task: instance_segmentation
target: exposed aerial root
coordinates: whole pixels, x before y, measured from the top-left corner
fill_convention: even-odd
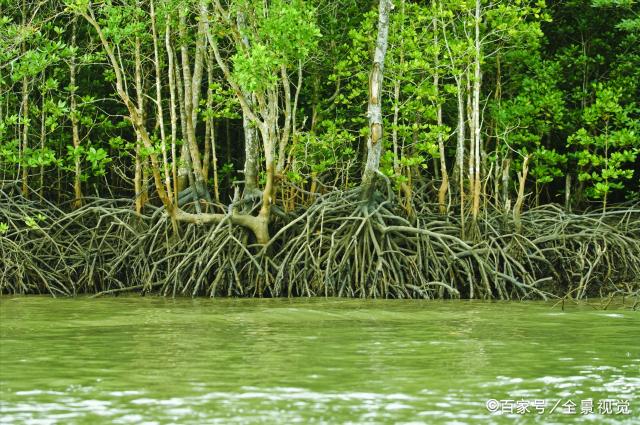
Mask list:
[[[226,220],[210,225],[180,224],[180,235],[176,235],[163,209],[149,206],[144,215],[133,212],[130,200],[89,199],[83,207],[67,213],[43,199],[26,200],[10,187],[0,190],[0,221],[9,227],[0,236],[0,293],[44,293],[53,295],[106,294],[134,291],[176,296],[333,296],[379,298],[451,298],[510,299],[561,297],[581,298],[613,294],[637,296],[640,292],[640,210],[637,206],[574,215],[552,205],[524,211],[517,229],[511,217],[495,211],[474,223],[482,237],[473,241],[461,238],[463,228],[456,218],[424,210],[409,220],[393,200],[377,193],[372,201],[362,201],[360,190],[336,191],[320,196],[307,210],[273,218],[271,241],[265,246],[255,244],[251,232]]]
[[[471,244],[459,238],[460,228],[454,223],[445,223],[439,216],[419,217],[415,226],[400,215],[389,200],[374,203],[360,202],[360,192],[355,190],[350,192],[336,192],[323,196],[299,218],[296,226],[282,231],[277,235],[283,242],[273,259],[279,265],[276,275],[277,291],[287,295],[309,295],[367,297],[421,298],[459,297],[504,299],[548,296],[537,286],[548,279],[538,278],[529,273],[526,266],[498,244],[489,242]]]
[[[579,214],[568,213],[556,206],[546,206],[527,211],[522,217],[523,222],[522,231],[531,242],[547,260],[551,268],[558,275],[556,283],[562,285],[561,291],[574,298],[581,299],[588,296],[602,296],[613,293],[624,295],[633,293],[640,285],[640,208],[636,206],[623,209],[610,209],[605,212],[595,212]]]
[[[431,298],[443,287],[450,296],[458,296],[457,290],[443,281],[429,281],[420,273],[419,260],[411,249],[410,238],[399,237],[395,232],[386,232],[385,228],[390,225],[408,225],[408,221],[390,211],[391,205],[387,200],[374,205],[361,201],[359,189],[346,192],[334,192],[321,197],[301,216],[294,221],[292,226],[283,228],[271,242],[280,247],[272,253],[273,262],[276,266],[274,285],[274,292],[284,295],[309,295],[362,297]]]

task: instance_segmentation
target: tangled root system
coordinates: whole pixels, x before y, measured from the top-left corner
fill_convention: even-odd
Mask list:
[[[640,286],[640,210],[637,206],[573,215],[552,204],[523,212],[517,229],[511,217],[495,211],[474,223],[481,237],[474,240],[464,240],[462,226],[455,218],[423,210],[410,220],[390,197],[377,193],[373,200],[363,201],[360,190],[336,191],[320,196],[309,208],[273,223],[271,241],[265,246],[254,244],[249,232],[225,219],[216,225],[181,225],[179,236],[174,233],[169,219],[161,208],[149,207],[143,216],[132,211],[130,200],[95,199],[69,213],[43,199],[29,200],[5,188],[0,191],[0,221],[9,227],[0,235],[0,293],[44,293],[53,295],[112,294],[128,291],[152,292],[175,296],[329,296],[383,298],[455,298],[512,299],[564,297],[581,298],[609,294],[638,295]]]

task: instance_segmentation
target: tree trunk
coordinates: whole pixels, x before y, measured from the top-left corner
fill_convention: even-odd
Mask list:
[[[508,158],[503,159],[502,166],[502,200],[503,207],[505,212],[509,212],[511,205],[511,201],[509,196],[510,176],[510,169],[511,157],[506,157]]]
[[[150,136],[144,126],[144,122],[142,118],[142,113],[133,102],[124,88],[124,79],[122,70],[116,57],[113,48],[109,43],[95,17],[91,8],[86,11],[80,11],[80,14],[94,27],[107,54],[108,59],[115,74],[116,80],[116,92],[126,106],[129,113],[129,117],[137,135],[139,135],[146,149],[152,150],[153,144]],[[160,164],[155,153],[150,153],[151,169],[153,175],[157,193],[167,212],[174,218],[176,214],[176,209],[170,197],[168,197],[163,184],[160,169]]]
[[[268,90],[266,106],[267,106],[266,115],[267,119],[261,127],[261,133],[265,158],[265,167],[266,181],[262,197],[262,205],[259,216],[263,218],[268,222],[271,206],[275,201],[275,181],[276,163],[275,152],[278,141],[276,131],[278,123],[278,115],[277,117],[278,105],[277,88],[275,87]]]
[[[476,0],[475,17],[475,55],[473,85],[473,110],[472,117],[474,133],[473,139],[474,147],[473,187],[472,188],[473,197],[472,216],[475,221],[479,213],[480,206],[481,184],[480,162],[481,152],[480,148],[481,144],[481,130],[480,109],[480,98],[481,76],[480,61],[481,57],[480,42],[480,32],[479,28],[481,16],[481,0]]]
[[[258,174],[259,152],[258,135],[257,130],[247,114],[243,109],[243,129],[245,145],[244,180],[244,190],[243,197],[250,197],[257,196],[261,193],[258,188]],[[238,29],[242,32],[246,26],[244,14],[240,12],[237,15],[237,23]],[[254,96],[247,92],[241,93],[247,101],[249,108],[253,108],[255,101]],[[245,48],[249,48],[249,41],[246,35],[241,40]],[[229,125],[227,120],[227,146],[229,146]],[[227,161],[230,162],[230,146],[227,149]]]
[[[528,163],[530,157],[526,156],[523,161],[522,168],[522,172],[518,174],[519,183],[519,187],[516,201],[514,207],[513,211],[513,215],[515,226],[516,233],[519,233],[521,229],[521,220],[520,220],[525,193],[525,186],[528,173]]]
[[[171,43],[171,28],[170,30],[171,21],[169,16],[167,16],[165,27],[165,44],[168,62],[168,67],[167,71],[168,77],[170,97],[170,103],[169,107],[170,111],[171,131],[171,151],[173,186],[174,195],[173,200],[176,205],[178,200],[179,186],[177,168],[178,159],[176,150],[177,132],[176,99],[176,91],[174,55]]]
[[[462,75],[459,75],[456,79],[458,114],[457,139],[457,149],[456,156],[458,175],[460,206],[461,229],[464,229],[465,205],[464,170],[464,160],[465,150],[464,148],[466,135],[465,122],[464,97],[462,81]]]
[[[571,211],[571,174],[567,171],[565,178],[565,208],[567,211]]]
[[[393,6],[390,0],[379,0],[379,12],[378,31],[372,68],[369,80],[369,101],[368,106],[369,128],[369,134],[367,142],[367,158],[362,179],[362,195],[363,199],[370,199],[372,194],[376,177],[379,172],[379,164],[382,151],[382,132],[383,128],[382,105],[382,96],[384,64],[388,43],[389,16]]]
[[[30,125],[29,120],[29,86],[27,76],[24,76],[22,80],[22,93],[21,116],[23,125],[22,126],[22,138],[21,142],[22,146],[20,150],[23,162],[22,167],[22,193],[24,197],[28,197],[28,180],[29,176],[28,169],[24,160],[24,156],[28,148],[28,134]],[[22,24],[23,28],[26,28],[27,22],[26,0],[22,0]],[[26,52],[26,44],[23,40],[21,44],[21,50],[24,55]]]
[[[43,89],[42,93],[41,104],[41,117],[40,140],[40,147],[42,152],[44,152],[46,141],[46,93]],[[40,196],[44,196],[44,179],[45,169],[44,164],[41,164],[40,169],[40,177],[39,192]],[[46,79],[45,73],[43,70],[42,77],[43,83]],[[0,113],[0,120],[2,120],[2,117]]]
[[[446,155],[442,131],[443,120],[442,109],[442,104],[439,98],[439,58],[436,52],[435,63],[434,80],[437,114],[438,136],[438,143],[440,159],[440,170],[442,181],[438,193],[438,201],[440,214],[447,214],[446,196],[449,189],[449,180],[446,163]],[[433,19],[434,41],[435,48],[437,48],[439,42],[438,37],[438,30],[436,17]]]
[[[24,77],[22,81],[22,118],[23,122],[22,131],[22,150],[23,158],[27,151],[28,147],[28,136],[30,124],[29,113],[29,86],[27,77]],[[23,161],[22,168],[22,192],[23,196],[28,197],[28,185],[29,171],[25,161]]]
[[[70,85],[71,89],[70,94],[70,116],[72,127],[72,141],[74,149],[78,150],[80,146],[80,142],[77,111],[76,90],[76,59],[75,53],[71,55],[69,68],[70,76]],[[74,208],[79,208],[82,204],[83,197],[81,187],[81,159],[79,155],[75,155],[74,194],[74,200],[73,204]],[[74,18],[72,25],[72,37],[71,46],[75,48],[76,42],[76,22]]]
[[[164,116],[164,112],[162,104],[162,93],[161,68],[159,50],[158,32],[156,26],[156,17],[154,1],[150,0],[150,16],[152,29],[154,53],[154,57],[156,96],[157,123],[160,131],[162,157],[163,161],[163,166],[165,177],[165,184],[168,196],[173,199],[173,192],[171,182],[171,175],[169,171],[169,166],[167,152],[167,141],[165,131]]]
[[[202,48],[200,40],[197,42],[193,78],[191,73],[188,49],[186,42],[186,13],[180,12],[180,35],[183,40],[181,47],[181,51],[183,75],[182,76],[184,88],[184,103],[186,126],[186,140],[190,156],[192,169],[195,179],[195,192],[198,198],[201,197],[208,199],[208,194],[202,170],[202,163],[195,133],[196,128],[197,108],[197,103],[199,99],[199,85],[202,72]],[[198,35],[199,40],[201,32],[199,28]],[[198,85],[193,85],[195,81]]]
[[[181,141],[182,143],[180,154],[178,173],[178,193],[183,191],[187,187],[189,175],[192,171],[191,170],[187,139],[187,133],[186,116],[184,104],[184,87],[182,83],[182,78],[176,53],[174,50],[173,55],[173,62],[175,65],[174,74],[177,87],[177,105],[179,113]]]
[[[135,206],[136,212],[141,213],[142,210],[148,199],[148,189],[144,178],[143,165],[144,160],[140,152],[142,148],[142,142],[140,133],[136,132],[135,168],[134,184],[135,192]],[[145,121],[144,102],[144,91],[142,79],[142,68],[140,47],[140,39],[136,36],[135,43],[135,82],[137,101],[137,109],[139,112],[142,123]]]
[[[278,154],[276,173],[279,177],[283,174],[285,166],[286,154],[286,147],[289,141],[292,119],[291,90],[289,78],[287,72],[286,66],[282,65],[281,70],[282,83],[284,95],[284,100],[283,98],[285,112],[284,121],[284,126],[281,137],[279,141]]]

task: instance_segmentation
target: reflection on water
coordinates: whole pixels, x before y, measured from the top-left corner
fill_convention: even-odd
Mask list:
[[[468,424],[487,423],[506,424],[551,423],[640,424],[640,313],[622,309],[598,311],[588,307],[575,307],[563,312],[541,303],[312,300],[204,300],[151,298],[65,299],[2,297],[0,303],[0,424],[153,424],[259,424],[269,423],[336,424]],[[599,411],[598,401],[628,402],[629,414]],[[515,403],[546,402],[546,412],[538,415],[532,404],[528,413],[518,414]],[[513,414],[503,408],[490,415],[487,400],[513,403]],[[580,409],[587,400],[593,401],[593,413],[583,414]],[[562,407],[567,401],[576,404],[575,413]]]

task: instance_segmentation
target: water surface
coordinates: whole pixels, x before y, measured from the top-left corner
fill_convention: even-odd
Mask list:
[[[492,303],[474,302],[310,300],[225,300],[124,297],[96,299],[60,299],[0,296],[0,424],[363,424],[551,424],[555,423],[640,424],[640,313],[620,306],[603,311],[587,306],[573,306],[563,311],[543,303]],[[486,401],[494,399],[500,403],[497,413],[489,413]],[[594,413],[582,414],[581,408],[592,399]],[[516,402],[529,406],[529,413],[517,413]],[[545,401],[544,413],[540,413],[531,405]]]

